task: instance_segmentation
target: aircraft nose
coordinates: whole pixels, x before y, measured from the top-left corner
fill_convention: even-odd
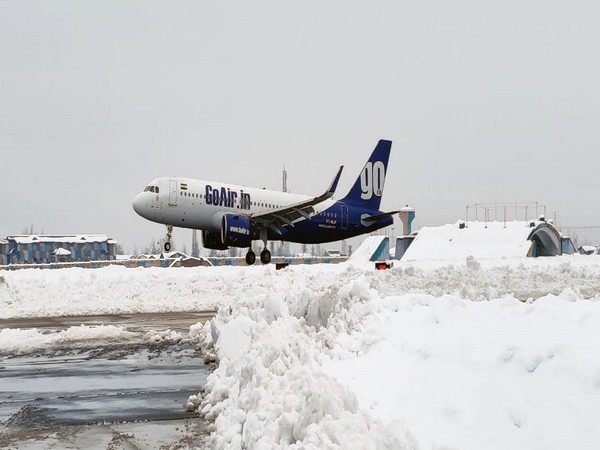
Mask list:
[[[138,193],[134,198],[132,204],[134,211],[138,214],[143,217],[144,215],[144,210],[145,202],[143,197],[144,197],[143,193]]]

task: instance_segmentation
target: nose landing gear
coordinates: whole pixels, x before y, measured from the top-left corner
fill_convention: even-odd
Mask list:
[[[172,238],[173,228],[173,226],[171,225],[167,225],[167,239],[165,243],[164,244],[164,250],[165,252],[169,252],[171,249],[171,244],[170,242]]]

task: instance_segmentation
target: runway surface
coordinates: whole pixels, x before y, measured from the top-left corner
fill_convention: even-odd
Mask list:
[[[4,356],[0,358],[0,448],[63,448],[68,446],[89,444],[93,448],[155,448],[179,444],[198,445],[205,439],[204,425],[195,414],[185,412],[185,403],[189,395],[198,394],[209,372],[196,348],[196,343],[184,338],[180,340],[148,341],[143,338],[149,332],[175,331],[185,337],[191,325],[208,320],[215,313],[206,311],[202,312],[44,318],[0,320],[0,328],[36,329],[41,332],[53,332],[76,326],[115,325],[139,335],[140,339],[121,343],[97,341],[82,348],[72,345],[44,350],[23,356]]]

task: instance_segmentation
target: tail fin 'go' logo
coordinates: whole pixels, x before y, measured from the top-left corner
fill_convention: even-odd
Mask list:
[[[369,162],[365,166],[361,174],[361,198],[364,200],[370,200],[374,194],[379,197],[382,195],[385,178],[385,166],[382,161]]]

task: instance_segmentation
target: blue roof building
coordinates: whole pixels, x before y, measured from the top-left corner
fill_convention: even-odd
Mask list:
[[[38,264],[58,262],[101,261],[115,259],[117,241],[104,235],[23,235],[19,236],[9,236],[4,240],[0,240],[0,265],[17,264]]]

